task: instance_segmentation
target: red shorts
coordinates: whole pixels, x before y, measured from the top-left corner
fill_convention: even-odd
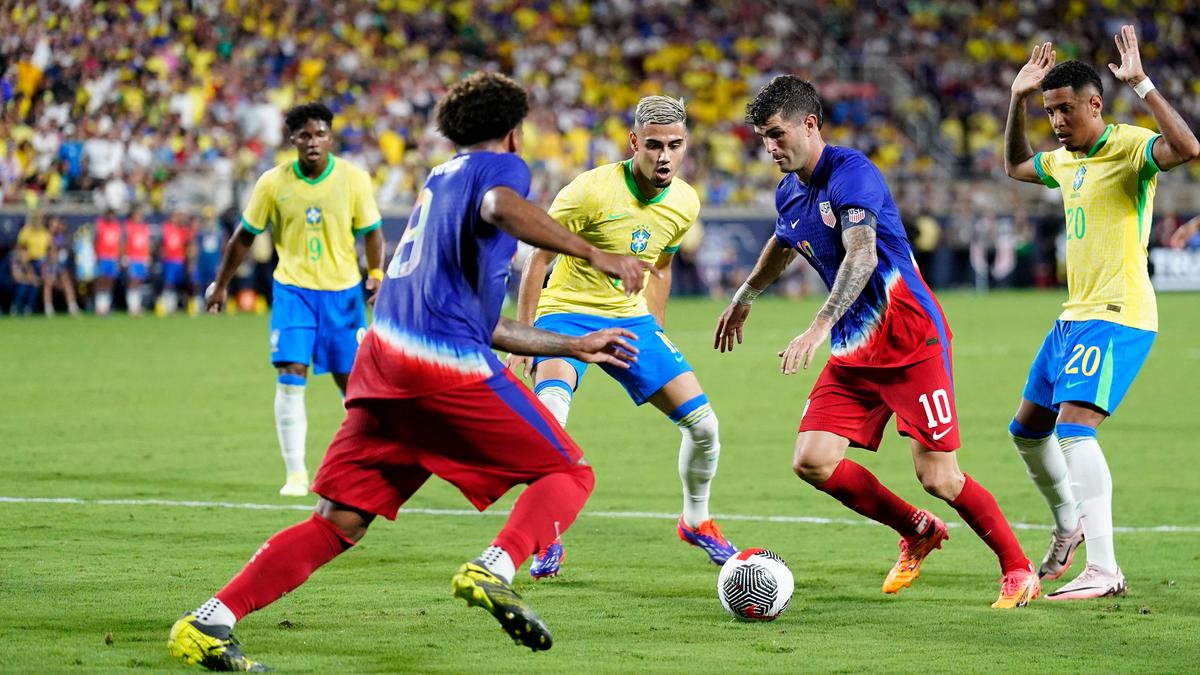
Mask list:
[[[400,399],[359,398],[350,402],[345,420],[332,441],[313,484],[313,491],[324,498],[393,520],[399,509],[434,474],[456,486],[476,508],[482,511],[511,488],[582,462],[582,452],[548,411],[509,371],[505,370],[489,379],[420,397]]]
[[[826,431],[848,438],[853,446],[877,450],[887,423],[893,413],[897,416],[897,427],[900,434],[915,439],[930,450],[953,451],[960,447],[960,440],[949,351],[944,354],[898,368],[854,367],[828,362],[817,381],[806,404],[799,431]]]

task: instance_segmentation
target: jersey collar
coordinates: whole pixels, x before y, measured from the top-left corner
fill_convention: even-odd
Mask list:
[[[1089,158],[1096,154],[1106,143],[1114,127],[1113,124],[1108,124],[1105,130],[1086,155],[1086,158]]]
[[[632,195],[642,204],[656,204],[662,201],[667,195],[671,185],[667,185],[659,194],[652,198],[646,198],[640,191],[633,174],[632,165],[632,158],[621,163],[627,188]]]
[[[296,177],[311,185],[316,185],[330,175],[333,170],[335,162],[335,156],[329,152],[327,165],[322,174],[315,179],[309,179],[301,170],[298,160],[293,161],[293,169]]]

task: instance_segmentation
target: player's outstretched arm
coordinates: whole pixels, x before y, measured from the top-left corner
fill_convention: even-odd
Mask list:
[[[748,317],[753,300],[784,272],[797,255],[795,251],[779,246],[773,235],[765,245],[755,266],[743,284],[735,294],[730,304],[719,318],[714,337],[714,348],[722,352],[733,351],[736,338],[736,344],[741,344],[743,340],[743,326]]]
[[[1114,39],[1121,58],[1121,65],[1107,64],[1115,77],[1132,87],[1149,107],[1165,143],[1155,143],[1152,151],[1155,164],[1164,171],[1200,157],[1200,141],[1178,113],[1155,87],[1143,70],[1136,33],[1133,25],[1124,25]]]
[[[860,225],[848,227],[844,219],[842,239],[846,253],[831,288],[830,295],[807,330],[792,340],[788,347],[778,353],[781,358],[781,374],[794,374],[800,366],[808,368],[816,351],[828,338],[832,328],[860,295],[877,266],[876,231],[874,225]]]
[[[252,245],[256,235],[239,224],[235,229],[225,247],[215,280],[206,290],[205,295],[206,308],[209,313],[220,313],[227,298],[227,291],[229,283],[237,269],[241,264]]]
[[[523,268],[518,294],[517,309],[517,321],[529,327],[533,324],[547,270],[557,255],[553,252],[535,248],[528,257]],[[529,355],[510,353],[506,360],[506,366],[519,377],[532,375],[532,360]]]
[[[633,295],[641,291],[644,285],[644,274],[647,270],[656,275],[661,274],[651,264],[633,257],[606,253],[592,246],[579,236],[563,227],[544,211],[523,198],[510,188],[501,186],[488,191],[481,202],[480,213],[484,220],[495,225],[511,235],[536,247],[573,256],[585,260],[595,269],[621,281],[627,295]]]
[[[1041,182],[1034,165],[1034,153],[1026,136],[1027,106],[1027,98],[1038,90],[1044,77],[1055,64],[1056,58],[1051,42],[1046,42],[1034,48],[1030,59],[1018,73],[1012,85],[1009,111],[1006,126],[1004,156],[1006,174],[1016,180],[1033,183]]]
[[[635,334],[625,329],[609,328],[574,337],[535,328],[505,317],[501,317],[493,333],[493,346],[512,353],[528,355],[567,356],[589,363],[606,364],[628,369],[630,363],[636,360],[637,348],[631,343],[637,339]]]

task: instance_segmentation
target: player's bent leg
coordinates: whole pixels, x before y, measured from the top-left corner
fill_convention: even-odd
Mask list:
[[[239,644],[232,634],[235,623],[248,614],[264,607],[303,584],[314,571],[354,545],[364,534],[372,516],[326,500],[321,500],[315,513],[308,519],[274,535],[263,544],[239,573],[222,589],[195,611],[184,614],[171,629],[168,641],[169,654],[190,664],[201,665],[211,670],[262,671],[268,668],[242,654]]]
[[[1050,546],[1039,567],[1039,575],[1046,579],[1056,579],[1062,576],[1070,566],[1077,548],[1084,538],[1078,514],[1078,504],[1072,487],[1067,464],[1058,437],[1053,433],[1057,415],[1055,411],[1023,398],[1019,408],[1008,429],[1014,446],[1026,467],[1028,475],[1049,506],[1055,523]]]
[[[274,409],[278,440],[286,471],[286,482],[279,492],[283,496],[295,496],[302,497],[308,494],[309,478],[305,461],[305,451],[307,431],[307,419],[305,401],[307,366],[300,363],[276,363],[278,374]]]

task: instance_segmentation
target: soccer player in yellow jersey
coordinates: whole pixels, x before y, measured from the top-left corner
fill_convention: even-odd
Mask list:
[[[1046,597],[1054,601],[1124,594],[1126,582],[1115,558],[1111,510],[1112,478],[1097,439],[1097,428],[1117,408],[1147,356],[1157,330],[1156,302],[1147,271],[1147,251],[1157,174],[1200,156],[1198,139],[1143,71],[1134,27],[1125,25],[1115,39],[1122,63],[1108,66],[1116,78],[1132,87],[1150,109],[1161,133],[1130,125],[1106,123],[1102,115],[1103,85],[1094,68],[1075,60],[1056,65],[1050,42],[1038,46],[1014,80],[1005,141],[1005,171],[1013,178],[1062,190],[1065,212],[1068,300],[1035,359],[1016,415],[1009,429],[1031,478],[1048,503],[1056,521],[1051,544],[1038,572],[1044,579],[1059,579],[1069,568],[1077,547],[1086,540],[1087,566],[1079,576]],[[1060,148],[1034,154],[1025,136],[1026,100],[1038,88]]]
[[[623,386],[637,406],[649,401],[681,429],[682,437],[678,464],[684,497],[677,533],[682,540],[703,549],[714,563],[721,564],[736,552],[707,512],[711,480],[716,472],[720,448],[717,419],[690,365],[663,331],[665,308],[670,289],[670,264],[683,238],[697,217],[700,204],[695,190],[675,175],[685,156],[688,139],[683,101],[661,96],[648,96],[638,103],[630,136],[632,159],[598,167],[580,175],[558,193],[549,212],[554,219],[604,252],[636,255],[661,270],[663,277],[649,277],[644,292],[628,297],[618,284],[580,259],[560,257],[543,291],[546,270],[557,254],[536,249],[527,261],[520,285],[518,320],[542,329],[578,336],[606,327],[626,328],[638,335],[639,358],[627,369],[600,366]],[[536,396],[565,428],[572,398],[588,365],[579,360],[560,357],[538,357],[531,361]],[[563,555],[562,542],[558,540],[537,553],[529,571],[534,578],[557,575]],[[530,357],[512,355],[507,364],[519,375],[530,366]]]
[[[333,113],[320,102],[293,107],[286,115],[286,125],[299,159],[271,168],[259,178],[237,228],[227,244],[215,280],[206,291],[207,310],[219,313],[227,297],[227,285],[258,234],[271,227],[279,260],[274,275],[270,341],[272,362],[278,372],[274,418],[287,475],[281,496],[305,496],[309,490],[305,456],[307,421],[303,396],[310,362],[316,375],[329,371],[344,394],[359,341],[367,329],[361,277],[355,240],[364,236],[368,268],[366,287],[372,302],[382,279],[383,240],[380,216],[367,172],[331,154]]]

